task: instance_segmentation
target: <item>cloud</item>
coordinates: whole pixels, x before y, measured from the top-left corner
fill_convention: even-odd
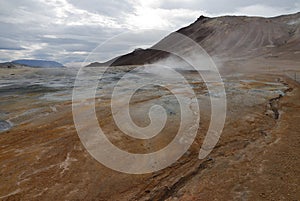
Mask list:
[[[290,10],[293,10],[295,5],[300,2],[297,0],[284,0],[286,1],[278,0],[267,0],[263,1],[259,0],[243,0],[245,1],[237,0],[188,0],[184,1],[178,0],[161,0],[159,7],[165,9],[177,9],[182,8],[180,9],[197,10],[202,10],[206,12],[212,16],[221,15],[225,13],[234,13],[241,8],[245,8],[250,7],[254,5],[263,5],[268,8],[271,7],[278,8],[282,8],[281,12],[278,12],[277,15],[278,15]],[[262,12],[260,16],[266,16]]]
[[[77,8],[83,9],[91,13],[101,14],[112,18],[120,18],[133,11],[134,7],[134,3],[126,0],[111,1],[103,0],[90,0],[86,1],[78,0],[68,0],[68,2]]]
[[[300,8],[299,4],[295,4],[295,7],[291,8],[292,9],[287,9],[283,7],[274,7],[258,4],[254,5],[252,5],[244,7],[238,8],[234,14],[237,15],[257,16],[272,17],[276,16],[280,14],[286,14],[298,12]]]
[[[89,56],[89,58],[87,58],[89,62],[98,61],[106,61],[120,55],[129,53],[130,52],[137,48],[147,48],[151,46],[169,33],[168,31],[162,30],[155,30],[151,29],[147,30],[140,30],[124,32],[118,35],[107,40],[105,43],[101,44],[94,49]]]
[[[247,0],[243,1],[237,0],[188,0],[184,1],[178,0],[149,0],[145,1],[135,0],[122,0],[118,1],[96,0],[90,0],[86,1],[78,0],[12,0],[8,1],[0,1],[0,60],[4,61],[25,58],[32,58],[54,60],[64,63],[76,63],[84,60],[89,53],[100,44],[109,39],[120,34],[131,30],[150,29],[159,29],[165,32],[162,34],[148,32],[142,33],[145,35],[133,34],[125,34],[117,39],[104,47],[98,52],[101,52],[97,60],[103,61],[123,53],[129,52],[138,47],[149,47],[167,34],[191,23],[197,19],[200,15],[215,16],[226,14],[267,16],[273,16],[288,13],[295,12],[300,9],[300,5],[298,0],[267,0],[262,2],[257,0]]]
[[[19,43],[17,41],[7,38],[0,37],[0,50],[25,50],[25,48],[21,47]]]

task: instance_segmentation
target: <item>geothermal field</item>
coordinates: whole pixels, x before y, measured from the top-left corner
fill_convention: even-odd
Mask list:
[[[29,199],[33,198],[74,200],[75,199],[85,199],[92,200],[97,197],[115,200],[154,200],[179,198],[183,200],[196,199],[200,192],[203,199],[217,198],[240,199],[246,197],[258,199],[274,194],[279,197],[284,193],[289,193],[297,199],[299,177],[297,173],[299,146],[299,83],[277,70],[255,73],[240,73],[227,75],[223,77],[228,101],[226,123],[219,142],[209,157],[202,160],[198,160],[198,153],[210,120],[210,104],[207,89],[197,72],[185,72],[186,78],[195,92],[200,105],[201,121],[195,142],[182,158],[166,169],[151,174],[135,175],[119,173],[103,166],[89,155],[79,140],[72,117],[72,87],[77,71],[73,69],[28,69],[1,69],[1,119],[1,136],[1,199]],[[150,123],[147,114],[150,106],[159,102],[167,110],[168,118],[166,126],[158,136],[149,140],[134,140],[118,131],[111,116],[109,96],[112,88],[124,73],[119,70],[115,73],[107,73],[99,83],[96,98],[96,111],[100,124],[110,140],[118,146],[132,153],[146,153],[161,149],[169,143],[176,133],[180,114],[176,100],[167,89],[150,86],[140,89],[131,100],[132,119],[142,126]],[[84,69],[91,77],[101,71],[100,67]],[[139,73],[133,74],[131,80],[140,85]],[[157,75],[150,72],[148,76],[154,80]],[[218,93],[210,95],[218,99]],[[181,88],[180,83],[174,87]],[[284,180],[288,180],[283,187]]]
[[[174,79],[173,75],[152,64],[171,55],[148,49],[140,49],[109,62],[110,66],[106,69],[106,63],[93,63],[89,67],[77,68],[34,68],[26,66],[0,67],[0,200],[288,200],[295,201],[300,199],[300,173],[299,169],[300,137],[300,23],[287,24],[295,19],[299,19],[299,14],[272,18],[229,17],[211,18],[200,17],[195,23],[178,31],[180,33],[190,37],[207,50],[208,54],[213,55],[220,74],[221,80],[211,79],[216,72],[205,70],[192,70],[181,66],[177,63],[163,63],[171,69],[184,76],[185,80]],[[87,136],[93,132],[93,108],[98,122],[109,141],[120,149],[132,154],[155,153],[170,144],[176,136],[181,120],[192,121],[186,114],[194,114],[199,107],[200,122],[194,127],[187,125],[182,131],[187,134],[191,128],[196,131],[195,138],[185,152],[168,166],[157,170],[134,174],[127,173],[136,169],[141,171],[150,167],[159,167],[154,156],[151,161],[131,164],[126,157],[117,158],[104,148],[107,158],[132,167],[123,172],[114,170],[96,160],[97,156],[93,155],[86,148],[98,149],[102,142],[86,140],[77,133],[83,130]],[[218,101],[226,96],[226,115],[224,127],[221,134],[207,156],[199,159],[199,151],[205,140],[212,116],[212,100]],[[146,127],[153,122],[160,122],[165,118],[165,125],[155,136],[149,137],[146,131],[140,135],[146,137],[138,139],[124,133],[119,127],[130,130],[127,118],[120,118],[116,124],[115,118],[126,107],[121,100],[131,93],[132,89],[136,89],[129,102],[129,112],[131,120],[139,127]],[[75,113],[82,115],[80,121],[83,126],[77,126],[73,113],[78,103],[81,107]],[[177,154],[175,149],[162,157],[165,161]],[[184,102],[186,109],[181,111],[177,96]],[[116,98],[116,109],[112,110],[111,103],[112,95]],[[79,79],[78,94],[79,100],[73,97]],[[164,114],[158,109],[152,108],[156,104],[164,108]],[[168,44],[167,37],[157,44]],[[95,90],[94,97],[90,97],[90,89]],[[77,77],[79,72],[85,77],[81,80]],[[126,75],[125,82],[118,82]],[[225,91],[219,90],[220,86],[224,86]],[[193,92],[196,99],[190,98]],[[189,85],[190,91],[184,89]]]

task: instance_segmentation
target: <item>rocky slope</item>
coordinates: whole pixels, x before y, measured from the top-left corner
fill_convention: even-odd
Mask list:
[[[223,58],[246,58],[262,57],[289,58],[300,53],[298,50],[300,49],[300,13],[270,18],[235,16],[228,16],[212,18],[201,16],[192,24],[177,31],[179,33],[186,35],[198,43],[212,56]],[[165,58],[170,55],[168,53],[150,49],[137,49],[130,53],[113,59],[104,63],[95,62],[87,66],[111,65],[113,66],[124,65],[136,65],[148,63],[152,63],[160,59]],[[162,43],[167,43],[171,38],[172,34],[157,43],[153,47]]]

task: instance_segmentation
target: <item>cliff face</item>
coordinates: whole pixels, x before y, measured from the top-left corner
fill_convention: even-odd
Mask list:
[[[291,58],[298,53],[300,49],[300,13],[270,18],[235,16],[228,16],[213,18],[209,18],[201,16],[192,24],[177,31],[179,33],[186,35],[198,43],[210,54],[214,56],[230,58],[250,58],[264,56]],[[95,63],[89,66],[108,65],[116,66],[119,65],[138,65],[148,63],[152,63],[168,56],[170,54],[148,48],[150,49],[138,49],[128,54],[120,56],[105,63]],[[157,45],[164,41],[164,42],[173,34],[171,34],[157,43]]]

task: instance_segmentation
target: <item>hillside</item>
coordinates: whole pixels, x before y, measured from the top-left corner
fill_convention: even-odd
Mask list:
[[[300,13],[270,18],[237,16],[228,16],[212,18],[201,16],[192,24],[177,31],[179,33],[186,35],[201,45],[211,56],[215,56],[221,58],[244,58],[269,57],[287,59],[298,59],[297,55],[299,54],[300,44]],[[170,54],[148,48],[150,49],[138,49],[128,54],[120,56],[104,63],[95,62],[87,66],[97,66],[110,65],[114,66],[131,65],[138,65],[148,63],[152,63],[160,59],[167,57]],[[158,45],[163,42],[168,44],[171,34],[153,46]]]

